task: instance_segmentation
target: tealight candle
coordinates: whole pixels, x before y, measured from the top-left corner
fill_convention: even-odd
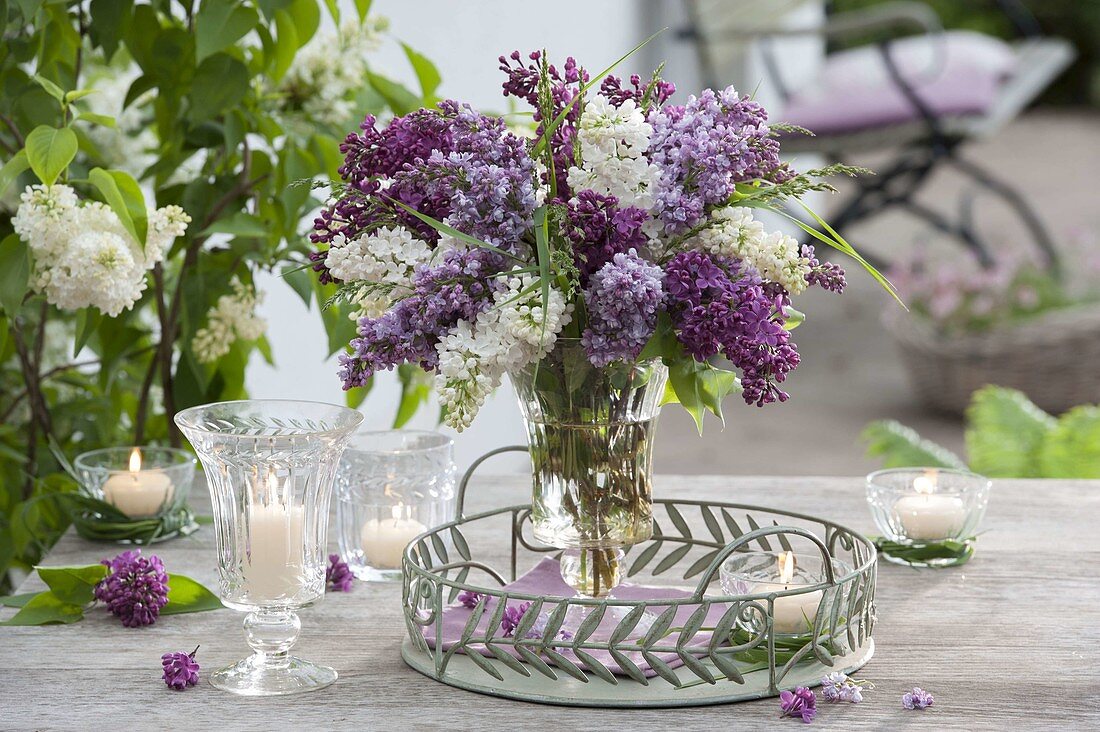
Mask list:
[[[935,493],[937,485],[937,475],[935,471],[928,471],[924,475],[916,477],[913,481],[914,495],[901,496],[893,505],[893,509],[908,538],[917,541],[940,541],[957,538],[967,520],[967,511],[965,503],[958,496]]]
[[[403,518],[404,507],[400,505],[392,507],[392,519],[369,519],[364,523],[361,533],[361,540],[363,551],[370,565],[378,569],[400,569],[402,555],[408,544],[417,536],[427,530],[424,524],[410,518]]]
[[[303,533],[304,511],[303,506],[287,506],[278,502],[254,502],[247,507],[248,537],[247,563],[241,568],[250,601],[256,602],[277,600],[297,594],[305,582],[304,569],[305,565]],[[273,473],[268,475],[265,499],[272,501],[278,490],[278,479]]]
[[[128,471],[111,474],[101,486],[104,501],[116,507],[119,511],[132,518],[145,518],[157,515],[163,507],[172,501],[174,489],[172,481],[164,471],[157,469],[142,470],[142,455],[140,449],[136,447],[131,452]]]
[[[777,633],[791,634],[811,632],[823,594],[820,589],[812,592],[776,597],[773,606],[773,630]],[[807,583],[794,581],[794,571],[795,565],[793,552],[781,552],[777,559],[778,578],[776,582],[759,583],[752,588],[752,593],[757,594],[787,591],[799,587],[807,586]]]

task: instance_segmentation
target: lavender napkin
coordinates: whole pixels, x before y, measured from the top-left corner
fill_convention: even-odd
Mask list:
[[[512,592],[533,595],[567,597],[573,595],[573,590],[561,579],[558,560],[544,558],[526,574],[502,588]],[[651,600],[674,599],[688,597],[690,592],[673,588],[648,586],[625,583],[616,588],[615,597],[625,600]],[[443,612],[442,627],[443,650],[448,650],[459,641],[473,610],[460,605],[447,607]],[[596,630],[590,637],[590,641],[607,640],[622,618],[609,609]],[[616,675],[626,675],[621,666],[614,660],[608,651],[587,651]],[[637,651],[624,654],[649,677],[657,675],[650,663]],[[480,620],[477,629],[477,634],[484,634],[498,599],[490,597],[486,603],[486,611]],[[711,607],[703,624],[703,628],[715,626],[727,608],[716,603]],[[672,627],[682,626],[696,609],[696,605],[686,604],[678,609]],[[711,633],[700,630],[686,647],[699,647],[702,655],[711,638]],[[683,661],[675,653],[656,653],[657,657],[673,668],[683,665]],[[568,648],[556,648],[558,652],[581,667],[586,666]],[[436,647],[435,625],[425,628],[425,638],[431,648]],[[492,653],[481,644],[473,644],[457,652],[476,650],[485,656],[492,657]],[[669,606],[649,605],[649,611],[655,616],[660,615]],[[541,614],[549,614],[555,609],[556,604],[545,602]],[[497,645],[498,649],[507,651],[517,658],[521,657],[508,646]],[[639,627],[629,635],[631,640],[645,634]],[[518,608],[523,601],[511,600],[508,605]],[[678,634],[678,630],[672,632],[666,645]],[[504,636],[499,629],[495,637]]]

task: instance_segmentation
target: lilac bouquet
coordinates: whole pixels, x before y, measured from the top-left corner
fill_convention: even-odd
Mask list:
[[[315,222],[313,266],[323,281],[340,284],[336,297],[357,308],[357,333],[339,369],[346,390],[362,386],[377,372],[412,363],[431,373],[449,425],[463,430],[505,375],[541,360],[564,338],[579,342],[594,368],[660,357],[670,372],[669,401],[678,401],[700,422],[705,408],[719,415],[722,396],[739,389],[745,402],[759,406],[788,399],[781,386],[800,359],[789,331],[802,320],[791,298],[814,286],[841,293],[845,272],[781,231],[769,232],[753,214],[760,209],[781,211],[818,240],[867,263],[834,231],[814,215],[820,231],[784,213],[783,205],[809,191],[831,189],[822,177],[855,171],[840,165],[799,174],[780,161],[778,132],[761,105],[729,88],[689,97],[683,105],[670,103],[675,88],[656,73],[646,81],[635,75],[626,83],[606,72],[592,77],[570,57],[560,69],[540,53],[500,57],[504,95],[530,103],[537,128],[532,138],[512,131],[504,121],[451,100],[406,114],[383,126],[371,115],[343,142],[342,182]]]

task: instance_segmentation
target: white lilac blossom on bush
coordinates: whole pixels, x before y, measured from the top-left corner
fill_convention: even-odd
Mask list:
[[[161,261],[175,239],[184,234],[190,218],[180,207],[172,205],[148,211],[148,231],[144,248],[128,231],[111,208],[101,202],[81,202],[72,188],[66,185],[29,185],[21,196],[21,203],[12,221],[15,232],[28,246],[33,264],[31,286],[34,291],[44,293],[48,302],[65,311],[94,306],[111,317],[133,307],[146,288],[145,274]]]
[[[256,315],[256,307],[263,299],[263,293],[259,293],[244,284],[236,276],[231,280],[232,293],[220,296],[207,315],[207,325],[197,330],[192,340],[192,349],[200,363],[214,363],[227,354],[236,340],[252,341],[261,337],[266,329],[266,321]]]
[[[677,399],[700,421],[703,407],[719,413],[721,397],[739,386],[745,402],[761,406],[789,398],[780,387],[800,361],[789,331],[796,323],[790,298],[815,285],[838,293],[844,289],[844,271],[782,232],[767,232],[752,208],[774,209],[810,190],[828,189],[820,175],[853,170],[840,167],[798,174],[779,160],[779,140],[760,105],[730,88],[689,97],[683,105],[668,103],[675,88],[655,75],[648,81],[607,76],[597,86],[571,57],[560,70],[536,52],[526,62],[517,51],[501,61],[504,94],[530,103],[538,127],[534,138],[519,138],[501,121],[451,100],[401,116],[383,126],[371,115],[343,143],[342,181],[315,223],[313,265],[323,282],[340,282],[339,298],[359,305],[358,333],[339,370],[346,390],[364,385],[375,373],[412,363],[432,373],[448,424],[464,429],[505,374],[539,360],[562,338],[579,339],[596,367],[660,356],[669,367]],[[826,225],[815,237],[864,261]]]

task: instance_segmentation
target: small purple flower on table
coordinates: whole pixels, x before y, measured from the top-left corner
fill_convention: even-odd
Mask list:
[[[822,697],[828,702],[842,702],[859,703],[863,700],[861,684],[866,682],[856,682],[842,672],[833,672],[822,678]]]
[[[780,704],[782,712],[781,717],[798,717],[805,723],[810,723],[816,715],[816,696],[813,691],[805,687],[798,687],[793,691],[785,690],[780,693]]]
[[[105,603],[109,612],[120,618],[125,627],[138,627],[152,624],[158,619],[160,610],[168,603],[168,576],[160,559],[154,555],[147,557],[141,556],[141,549],[123,552],[111,560],[104,560],[100,562],[109,568],[109,574],[95,586],[94,593],[96,599]]]
[[[326,570],[326,587],[329,591],[340,592],[349,592],[352,588],[354,576],[349,566],[346,562],[342,561],[339,554],[331,554],[329,557],[329,564]]]
[[[180,652],[162,654],[163,680],[168,687],[177,691],[181,691],[198,683],[200,666],[194,659],[198,649],[198,645],[195,650],[190,653]]]
[[[934,698],[932,694],[919,687],[914,687],[913,689],[902,696],[902,704],[904,708],[912,710],[923,709],[934,705]]]
[[[482,594],[469,590],[464,590],[457,597],[459,603],[463,606],[469,609],[474,609],[478,604],[482,598]]]

